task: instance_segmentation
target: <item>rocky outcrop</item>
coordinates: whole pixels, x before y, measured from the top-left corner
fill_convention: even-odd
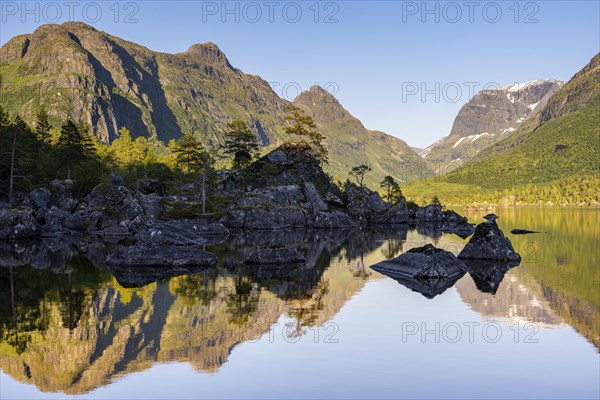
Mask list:
[[[40,235],[40,227],[34,215],[32,210],[16,209],[2,208],[4,209],[0,209],[0,240],[15,239],[25,239],[34,237]]]
[[[385,211],[389,207],[381,198],[378,192],[373,191],[365,187],[360,187],[352,183],[346,183],[344,194],[347,200],[347,208],[348,214],[363,223],[369,222]]]
[[[474,259],[485,260],[508,261],[515,261],[519,262],[521,258],[519,254],[515,252],[509,239],[505,237],[503,233],[498,226],[495,220],[497,216],[489,217],[487,221],[477,225],[473,236],[464,248],[459,255],[459,259]]]

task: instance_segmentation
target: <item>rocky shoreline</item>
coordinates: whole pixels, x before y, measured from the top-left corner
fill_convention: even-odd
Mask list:
[[[264,232],[294,229],[364,229],[369,226],[411,225],[431,236],[439,236],[443,232],[455,233],[462,237],[468,237],[476,230],[465,217],[434,204],[423,207],[410,207],[403,197],[395,204],[386,203],[376,191],[347,182],[343,191],[332,182],[306,148],[291,145],[280,147],[251,165],[245,189],[239,190],[239,176],[232,173],[220,175],[217,192],[228,200],[219,212],[206,215],[184,214],[175,219],[165,209],[178,210],[198,202],[197,189],[192,185],[183,186],[178,194],[167,196],[160,194],[160,181],[149,179],[138,180],[135,192],[124,186],[118,176],[111,177],[111,183],[98,185],[83,199],[74,199],[71,189],[73,182],[54,180],[49,188],[39,188],[26,195],[16,206],[0,205],[0,240],[16,240],[86,234],[116,244],[106,260],[112,267],[135,266],[172,267],[209,266],[217,262],[209,254],[197,249],[210,237],[236,236],[245,231],[259,231]]]

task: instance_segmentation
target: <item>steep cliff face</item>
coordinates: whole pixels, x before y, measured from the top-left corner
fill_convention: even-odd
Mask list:
[[[20,114],[30,122],[41,105],[46,106],[55,120],[70,118],[87,122],[101,140],[108,142],[115,138],[120,127],[126,126],[137,136],[155,136],[164,141],[181,136],[182,131],[197,132],[209,144],[217,141],[226,122],[232,118],[241,117],[250,123],[260,134],[264,144],[274,143],[275,137],[273,115],[281,114],[285,102],[277,97],[265,81],[257,77],[245,74],[231,66],[226,57],[213,43],[197,44],[184,53],[172,55],[154,52],[142,46],[111,36],[80,22],[68,22],[61,25],[43,25],[32,34],[12,38],[0,51],[0,73],[2,77],[3,102],[11,112]]]
[[[540,121],[545,122],[563,115],[577,110],[593,102],[600,92],[600,53],[597,53],[585,67],[576,74],[573,77],[558,93],[551,98],[543,109],[540,116]]]
[[[466,104],[462,107],[454,121],[450,135],[444,138],[425,149],[421,154],[427,161],[434,164],[439,173],[447,172],[459,166],[464,162],[469,160],[482,150],[512,134],[523,122],[543,109],[548,101],[562,86],[562,82],[554,80],[539,80],[523,83],[510,84],[498,90],[488,90],[479,92]]]
[[[278,145],[289,139],[283,132],[285,107],[289,102],[277,96],[268,83],[258,76],[246,74],[232,66],[223,52],[213,43],[194,44],[185,52],[177,54],[154,52],[143,46],[117,38],[80,22],[68,22],[61,25],[42,25],[33,33],[12,38],[0,50],[0,67],[1,103],[8,112],[21,115],[28,123],[34,123],[36,114],[42,105],[47,109],[54,126],[68,118],[87,123],[102,141],[109,142],[116,138],[121,127],[127,127],[134,136],[154,136],[164,141],[180,137],[183,132],[191,132],[201,138],[206,145],[213,146],[222,142],[227,123],[236,118],[244,120],[258,136],[262,146]],[[374,171],[368,179],[375,188],[384,175],[390,175],[402,180],[416,180],[418,176],[403,176],[403,163],[422,163],[413,150],[400,140],[380,132],[371,132],[345,110],[334,97],[321,88],[314,88],[299,95],[296,102],[314,116],[330,148],[330,165],[325,169],[344,180],[353,166],[363,163],[371,164]]]

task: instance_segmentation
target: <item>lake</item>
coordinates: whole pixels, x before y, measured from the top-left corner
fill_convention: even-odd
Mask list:
[[[112,274],[102,263],[107,245],[83,237],[27,243],[0,243],[0,329],[0,398],[15,398],[257,398],[600,398],[600,310],[599,209],[531,208],[497,208],[498,223],[523,258],[519,266],[489,274],[467,274],[440,293],[422,293],[374,271],[369,266],[429,242],[458,254],[468,239],[439,232],[435,226],[353,231],[254,232],[205,245],[219,256],[219,267],[147,283],[144,276]],[[275,244],[297,247],[306,256],[308,265],[290,270],[284,267],[256,268],[240,264],[255,248]],[[472,222],[480,222],[484,212],[462,212]],[[511,235],[514,227],[541,232],[528,235]]]

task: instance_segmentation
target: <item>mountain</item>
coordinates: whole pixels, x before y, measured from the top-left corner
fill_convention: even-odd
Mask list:
[[[181,136],[183,132],[193,132],[209,147],[221,143],[227,123],[236,118],[242,118],[258,136],[263,146],[274,146],[290,139],[283,131],[285,107],[289,102],[277,96],[267,82],[258,76],[246,74],[232,66],[223,52],[213,43],[194,44],[185,53],[173,54],[155,52],[138,44],[120,39],[80,22],[67,22],[60,25],[42,25],[31,34],[15,36],[0,49],[0,103],[8,112],[19,114],[31,124],[42,105],[46,108],[55,127],[67,118],[87,123],[100,140],[109,142],[118,137],[118,130],[125,125],[135,136],[155,137],[165,142]],[[402,162],[420,161],[416,153],[400,140],[381,132],[370,132],[331,96],[320,88],[328,104],[309,102],[309,98],[319,89],[313,89],[299,95],[296,102],[314,115],[330,149],[330,165],[325,169],[345,180],[351,168],[363,162],[370,163],[374,171],[366,179],[372,186],[387,174],[403,180]]]
[[[140,45],[117,38],[79,22],[67,22],[61,25],[42,25],[34,33],[13,38],[0,49],[0,74],[2,78],[3,103],[10,112],[21,114],[30,123],[40,106],[45,104],[55,123],[68,117],[86,122],[103,142],[109,142],[118,136],[118,129],[125,125],[136,136],[155,136],[164,141],[181,136],[184,131],[199,132],[207,144],[217,142],[225,123],[233,118],[240,117],[249,122],[260,135],[264,145],[275,142],[275,128],[279,123],[273,116],[282,113],[285,103],[273,91],[267,82],[256,76],[246,74],[232,67],[224,54],[213,43],[195,44],[184,53],[170,54],[154,52]]]
[[[440,173],[449,172],[475,156],[483,149],[505,138],[515,131],[523,122],[543,109],[547,102],[562,86],[563,82],[555,80],[539,80],[508,85],[496,90],[484,90],[478,93],[467,103],[460,110],[454,121],[450,134],[428,147],[419,154]]]
[[[347,175],[349,164],[353,166],[363,164],[371,165],[372,170],[365,178],[365,183],[373,188],[378,188],[380,181],[387,175],[392,175],[400,182],[419,179],[416,166],[423,166],[423,161],[414,150],[403,141],[379,131],[368,130],[358,119],[353,116],[327,91],[318,86],[313,86],[311,89],[300,94],[293,103],[303,109],[305,113],[313,118],[319,130],[335,140],[326,139],[331,159],[327,170],[335,176],[342,177]]]
[[[470,163],[446,176],[444,180],[453,183],[468,183],[488,187],[502,188],[528,184],[544,183],[571,177],[594,176],[600,172],[600,165],[598,157],[600,150],[600,95],[600,52],[585,67],[549,99],[545,107],[529,121],[508,138],[483,151]]]

